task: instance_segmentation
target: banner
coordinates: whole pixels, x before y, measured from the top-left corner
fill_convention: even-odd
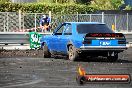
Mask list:
[[[40,48],[41,44],[40,46],[40,39],[42,35],[41,35],[36,32],[29,32],[30,42],[30,48],[32,49],[36,49]]]

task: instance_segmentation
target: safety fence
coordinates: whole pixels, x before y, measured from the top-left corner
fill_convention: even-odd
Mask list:
[[[69,15],[65,15],[60,18],[63,18],[64,23],[66,21],[82,22],[99,22],[106,23],[111,30],[112,26],[113,25],[116,32],[132,32],[132,15],[127,14],[129,13],[123,14],[107,14],[101,13],[103,14],[81,14]]]
[[[112,29],[112,25],[113,26],[116,32],[132,32],[132,14],[127,13],[125,14],[103,14],[105,13],[99,14],[73,14],[65,15],[57,14],[59,15],[52,14],[52,15],[48,13],[47,15],[51,17],[51,23],[50,23],[52,27],[51,30],[54,30],[57,25],[63,22],[71,21],[74,22],[99,22],[106,23],[110,29],[111,27]],[[29,30],[33,30],[37,32],[41,32],[41,30],[39,26],[40,25],[39,22],[42,15],[46,13],[24,13],[18,12],[20,13],[12,12],[0,12],[0,32],[28,32]]]
[[[28,31],[31,30],[37,32],[38,32],[42,35],[47,35],[52,33],[44,33],[40,32],[42,31],[39,26],[40,25],[39,22],[41,17],[45,14],[50,17],[51,17],[51,24],[50,22],[51,27],[51,31],[53,31],[56,27],[58,25],[63,22],[97,22],[106,23],[110,29],[111,28],[114,27],[115,31],[117,32],[121,32],[125,34],[126,38],[128,43],[132,43],[132,15],[127,13],[125,14],[103,14],[105,13],[99,14],[71,14],[63,15],[59,14],[59,15],[52,14],[52,16],[50,11],[48,14],[44,13],[22,13],[19,11],[18,13],[14,12],[0,12],[0,48],[1,46],[3,47],[8,46],[12,44],[18,44],[21,46],[28,44],[28,46],[30,45],[30,49],[32,47],[38,46],[36,45],[39,43],[36,43],[32,42],[32,44],[31,43],[31,38],[29,37],[32,37],[29,33]],[[33,41],[37,41],[39,40],[36,40],[36,33],[34,39],[32,38]],[[32,45],[34,45],[36,46],[31,46]],[[34,37],[34,34],[33,35]],[[16,45],[15,46],[16,48]]]
[[[44,13],[23,13],[9,12],[0,12],[0,27],[1,25],[0,30],[0,32],[29,32],[27,31],[32,30],[37,31],[38,28],[39,30],[39,25],[40,25],[39,23],[40,19]],[[46,14],[44,15],[48,15],[50,14]]]

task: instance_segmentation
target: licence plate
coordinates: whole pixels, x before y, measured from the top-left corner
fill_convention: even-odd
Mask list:
[[[110,40],[101,40],[100,43],[101,46],[110,46],[111,44]]]

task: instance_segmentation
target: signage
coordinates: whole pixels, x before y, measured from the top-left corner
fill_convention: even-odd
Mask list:
[[[30,48],[32,49],[36,49],[40,48],[41,44],[40,46],[40,41],[41,35],[36,32],[29,32],[30,38]]]

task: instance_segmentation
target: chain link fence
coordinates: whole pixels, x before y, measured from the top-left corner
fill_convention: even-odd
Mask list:
[[[0,12],[0,32],[26,32],[30,30],[38,31],[37,30],[37,29],[41,29],[39,27],[40,18],[43,16],[41,15],[48,15],[50,14],[38,13],[22,13],[22,14],[14,12]]]
[[[18,23],[19,19],[18,21],[19,18],[17,13],[11,13],[13,12],[8,13],[7,11],[7,13],[3,12],[1,13],[0,14],[0,32],[7,32],[8,31],[9,32],[14,30],[15,29],[19,29],[19,21]]]
[[[65,15],[58,17],[57,21],[54,22],[54,23],[71,22],[69,21],[74,22],[97,22],[106,23],[109,28],[112,29],[112,25],[114,25],[114,28],[116,32],[132,32],[132,14],[129,15],[128,13],[124,14],[107,14],[101,13],[103,14],[81,14],[69,15]]]
[[[56,26],[63,22],[99,22],[106,23],[110,29],[111,27],[112,29],[112,25],[114,25],[116,33],[117,32],[132,32],[132,15],[127,13],[125,14],[103,14],[105,13],[99,14],[80,14],[76,13],[78,14],[62,15],[52,15],[51,18],[52,19],[50,24],[51,24],[52,27],[51,30],[54,30]],[[44,15],[44,13],[24,13],[20,14],[22,13],[8,12],[0,12],[0,32],[27,32],[32,29],[32,30],[36,31],[41,32],[41,30],[39,26],[40,25],[39,22],[42,15]],[[45,14],[48,15],[49,17],[49,14]]]
[[[44,13],[25,13],[27,14],[23,14],[23,20],[24,24],[23,25],[23,29],[33,29],[31,28],[35,29],[36,32],[39,27],[40,25],[39,22],[40,24],[40,19],[42,16],[43,15],[44,15]],[[47,15],[49,14],[45,14],[46,15]]]

